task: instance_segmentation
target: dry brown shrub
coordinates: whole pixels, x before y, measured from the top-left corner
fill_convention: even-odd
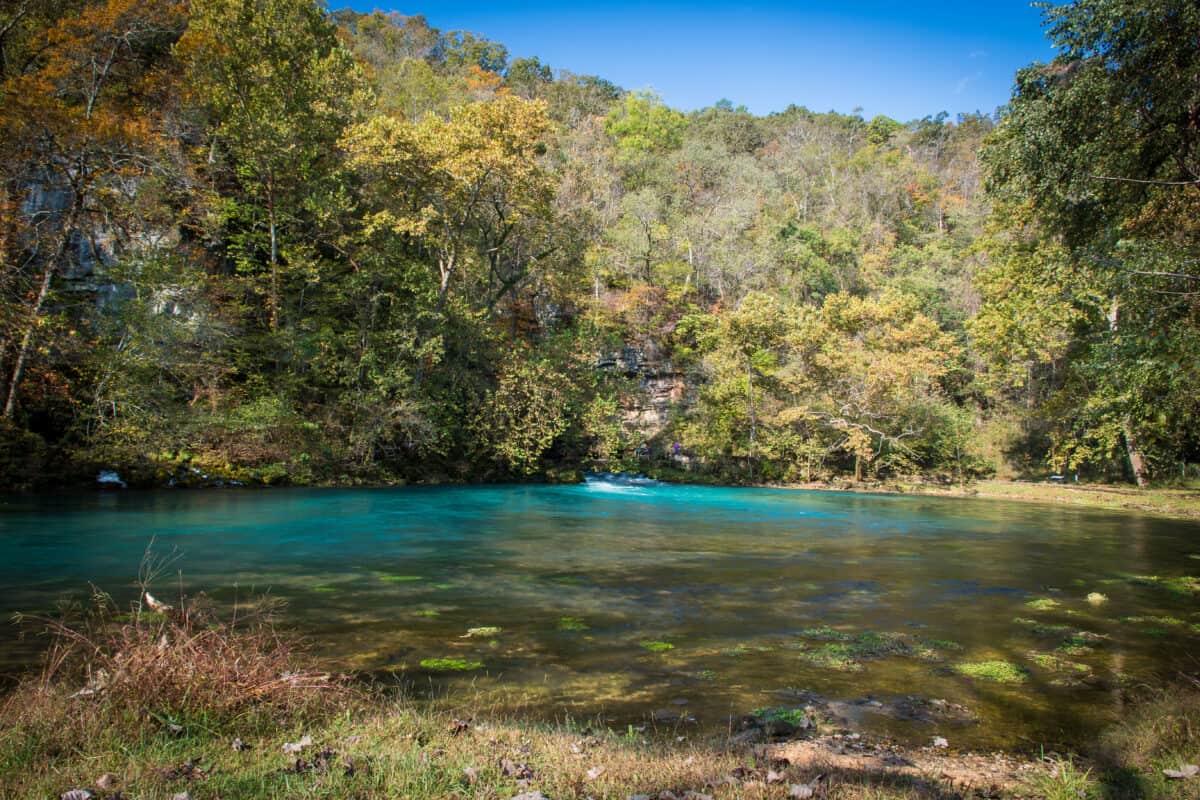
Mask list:
[[[251,718],[281,723],[299,712],[316,712],[332,708],[352,691],[346,682],[303,666],[303,655],[293,641],[277,632],[272,619],[280,604],[262,600],[236,607],[224,616],[217,614],[203,596],[191,599],[179,595],[168,609],[151,610],[147,592],[159,568],[143,565],[138,600],[123,614],[108,594],[96,591],[90,607],[76,615],[42,622],[51,639],[41,672],[17,688],[6,700],[0,718],[10,723],[35,713],[39,718],[58,716],[60,724],[80,728],[94,727],[91,723],[147,726],[179,733],[191,724],[213,731]]]

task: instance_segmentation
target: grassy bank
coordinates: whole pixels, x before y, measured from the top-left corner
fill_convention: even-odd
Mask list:
[[[139,606],[121,614],[101,595],[94,610],[71,623],[55,622],[45,668],[16,687],[0,702],[0,798],[53,798],[79,788],[106,800],[141,798],[310,798],[579,798],[844,798],[848,800],[947,800],[958,797],[1185,798],[1200,795],[1200,779],[1169,780],[1161,771],[1200,761],[1200,686],[1191,682],[1136,698],[1124,722],[1081,760],[1014,754],[971,754],[935,746],[907,748],[829,728],[828,723],[798,724],[791,717],[734,719],[724,734],[701,737],[692,729],[667,726],[613,730],[579,721],[548,725],[512,719],[480,719],[466,699],[416,703],[357,681],[322,674],[272,628],[268,608],[240,609],[236,618],[219,619],[197,602],[171,608]]]
[[[996,480],[980,480],[961,486],[915,481],[889,481],[874,483],[856,483],[852,481],[790,484],[780,488],[922,495],[932,496],[984,498],[1120,511],[1131,511],[1174,519],[1200,519],[1200,490],[1191,488],[1163,487],[1138,488],[1130,485],[1057,483]]]

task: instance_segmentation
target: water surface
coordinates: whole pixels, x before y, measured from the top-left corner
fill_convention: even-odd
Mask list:
[[[619,483],[600,480],[577,486],[448,487],[358,490],[188,491],[9,497],[0,502],[0,614],[50,612],[62,598],[86,596],[90,582],[128,604],[141,555],[152,538],[156,553],[178,550],[179,558],[156,592],[167,598],[203,590],[222,605],[265,591],[288,602],[285,621],[305,634],[330,668],[366,671],[425,691],[448,692],[496,712],[636,723],[658,710],[696,719],[697,726],[720,727],[730,714],[801,703],[805,691],[843,700],[917,695],[967,706],[978,721],[901,722],[867,704],[855,724],[915,741],[940,733],[960,744],[1013,746],[1078,741],[1119,715],[1122,686],[1193,666],[1200,641],[1200,611],[1187,578],[1200,574],[1200,525],[1154,518],[997,501]],[[0,664],[9,674],[30,663],[40,643],[5,624],[0,632]],[[1024,682],[1010,685],[961,674],[955,665],[1006,661],[1023,671]],[[483,665],[467,673],[448,675],[421,667],[421,661],[451,658]]]

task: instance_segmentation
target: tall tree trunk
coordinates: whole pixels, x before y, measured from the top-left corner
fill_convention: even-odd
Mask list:
[[[54,255],[46,264],[37,295],[31,308],[28,322],[18,350],[17,355],[8,385],[8,391],[3,411],[3,418],[11,419],[14,412],[20,386],[44,306],[49,294],[54,275],[66,251],[71,231],[74,226],[75,215],[73,212],[60,235],[60,243]]]
[[[748,392],[748,407],[750,427],[749,438],[749,451],[750,477],[753,482],[755,475],[755,458],[757,426],[757,420],[755,404],[753,377],[753,367],[748,357],[747,366]]]
[[[279,285],[278,262],[277,223],[275,209],[274,194],[270,183],[268,183],[267,192],[267,200],[269,221],[270,251],[269,257],[270,271],[270,296],[269,300],[270,310],[269,324],[271,332],[277,332],[279,325]]]
[[[1139,446],[1130,417],[1126,416],[1122,422],[1122,432],[1128,457],[1136,484],[1140,487],[1145,487],[1148,483],[1146,475],[1146,461],[1144,455]]]
[[[1136,485],[1140,487],[1147,487],[1147,464],[1134,428],[1132,417],[1127,414],[1122,419],[1122,433],[1127,455]],[[1115,338],[1119,325],[1120,300],[1114,296],[1112,300],[1110,310],[1107,315],[1109,324],[1110,332]]]

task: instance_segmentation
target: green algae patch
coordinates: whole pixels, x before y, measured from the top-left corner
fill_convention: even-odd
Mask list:
[[[1119,618],[1118,622],[1129,624],[1154,625],[1183,626],[1187,624],[1184,620],[1169,615],[1167,616],[1132,616]]]
[[[576,632],[589,630],[590,626],[581,618],[577,617],[560,617],[557,623],[557,629],[561,631]]]
[[[801,659],[817,667],[847,672],[857,672],[863,669],[861,659],[847,643],[826,643],[814,650],[806,650],[801,653]]]
[[[1089,673],[1092,669],[1084,664],[1063,658],[1053,653],[1045,653],[1033,651],[1027,654],[1030,660],[1039,667],[1045,670],[1060,673]]]
[[[739,657],[755,653],[764,653],[773,652],[776,648],[771,646],[761,645],[752,645],[741,643],[733,647],[723,649],[719,651],[720,655],[732,657]]]
[[[1047,611],[1055,609],[1060,605],[1058,601],[1051,598],[1039,598],[1025,603],[1025,606],[1036,611]]]
[[[484,667],[483,662],[454,658],[435,658],[431,659],[424,659],[419,662],[422,668],[434,672],[462,672],[478,670]]]
[[[421,609],[414,612],[415,615],[423,617],[436,617],[440,615],[439,611],[435,609]]]
[[[1005,661],[991,660],[979,662],[965,662],[952,665],[951,669],[955,672],[966,677],[1006,684],[1017,684],[1026,682],[1029,676],[1027,671],[1018,665]]]
[[[1036,635],[1042,636],[1059,635],[1068,632],[1073,628],[1064,624],[1053,624],[1041,623],[1036,620],[1020,617],[1015,617],[1012,621],[1017,624],[1027,627]]]
[[[667,642],[656,640],[647,640],[639,643],[642,648],[655,653],[659,653],[668,651],[674,649],[674,645]]]
[[[826,641],[848,641],[852,638],[852,634],[827,626],[821,626],[802,629],[798,634],[803,638]]]
[[[934,661],[941,659],[938,649],[959,649],[957,643],[943,642],[937,644],[902,633],[882,632],[868,632],[852,634],[828,628],[806,629],[809,638],[824,643],[814,647],[799,645],[793,648],[801,651],[800,658],[817,667],[848,672],[857,672],[863,668],[863,663],[894,656]]]
[[[951,640],[933,639],[928,639],[922,640],[924,644],[939,650],[943,650],[958,651],[964,649],[960,643]]]
[[[379,577],[381,581],[392,583],[405,583],[418,582],[425,579],[421,576],[407,575],[384,575]]]
[[[1095,645],[1108,637],[1087,631],[1076,631],[1070,635],[1056,648],[1056,652],[1072,655],[1085,655],[1093,652]]]
[[[1191,596],[1195,594],[1200,594],[1200,578],[1192,576],[1184,576],[1166,577],[1154,575],[1133,575],[1128,577],[1132,582],[1157,586],[1177,595],[1184,596]]]
[[[488,638],[493,637],[501,633],[504,628],[497,626],[482,626],[469,628],[462,638]]]

